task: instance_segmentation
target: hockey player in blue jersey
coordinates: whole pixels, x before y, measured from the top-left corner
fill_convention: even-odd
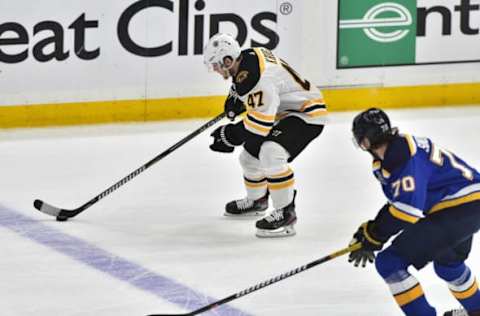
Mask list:
[[[451,292],[463,308],[446,312],[443,316],[480,316],[480,295],[475,277],[465,262],[470,253],[473,236],[480,228],[480,174],[454,154],[438,146],[429,139],[399,133],[397,128],[392,128],[388,116],[381,109],[371,108],[357,115],[354,120],[352,129],[355,141],[361,149],[369,152],[373,157],[373,173],[381,184],[384,193],[388,201],[381,209],[375,218],[361,225],[353,236],[352,243],[361,242],[362,248],[350,254],[349,259],[356,266],[365,266],[367,262],[375,262],[376,269],[388,285],[397,303],[406,316],[435,316],[440,315],[428,302],[418,281],[408,270],[411,265],[419,270],[432,261],[437,275],[446,282]],[[394,235],[396,235],[388,246],[382,250],[385,243]]]

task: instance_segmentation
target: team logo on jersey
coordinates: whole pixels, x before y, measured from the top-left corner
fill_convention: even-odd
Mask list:
[[[241,70],[237,76],[236,76],[235,80],[237,83],[241,83],[247,78],[249,73],[247,72],[249,71],[243,70],[242,71]]]

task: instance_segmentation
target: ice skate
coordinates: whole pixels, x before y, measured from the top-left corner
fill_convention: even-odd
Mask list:
[[[271,214],[256,222],[256,226],[257,230],[256,235],[258,237],[272,238],[270,237],[281,237],[292,236],[296,234],[294,227],[295,222],[296,223],[297,219],[295,211],[295,199],[296,191],[292,202],[288,205],[280,209],[274,210]]]
[[[480,316],[480,311],[472,312],[468,313],[465,309],[456,309],[454,310],[448,311],[444,313],[444,316]]]
[[[237,200],[232,201],[226,204],[224,216],[263,216],[268,207],[268,192],[261,198],[256,200],[250,199],[247,197],[243,199]]]

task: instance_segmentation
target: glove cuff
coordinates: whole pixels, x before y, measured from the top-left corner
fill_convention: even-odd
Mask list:
[[[236,146],[229,142],[226,136],[225,131],[228,125],[225,125],[221,127],[220,132],[220,137],[223,143],[228,146],[230,147],[234,147]]]
[[[247,135],[242,121],[239,122],[235,124],[230,124],[226,125],[222,128],[220,132],[220,136],[222,139],[222,141],[226,140],[226,144],[230,146],[238,146],[244,143]]]
[[[361,225],[364,235],[367,240],[374,245],[378,246],[382,246],[384,242],[381,241],[376,239],[377,238],[373,236],[370,229],[369,228],[370,225],[373,225],[371,221],[367,222],[366,222]]]

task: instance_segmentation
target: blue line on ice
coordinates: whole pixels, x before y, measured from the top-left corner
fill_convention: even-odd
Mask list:
[[[125,282],[137,288],[155,295],[188,311],[194,310],[211,303],[217,300],[185,286],[167,277],[155,273],[137,264],[117,256],[78,238],[71,236],[11,209],[0,205],[0,225],[11,230],[16,233],[37,243],[50,248],[75,260],[105,273],[114,278]],[[249,316],[250,315],[227,305],[223,305],[211,311],[207,315]],[[159,310],[154,312],[163,312]]]

